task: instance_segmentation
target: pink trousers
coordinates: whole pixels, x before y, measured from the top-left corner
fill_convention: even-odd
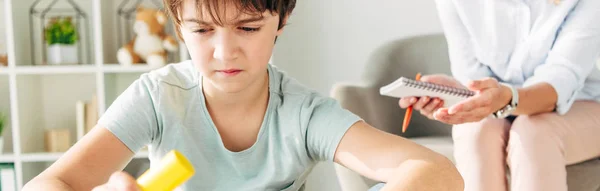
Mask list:
[[[512,191],[567,191],[566,165],[574,164],[594,158],[600,157],[600,103],[589,101],[576,101],[567,114],[561,116],[555,113],[549,113],[527,116],[519,116],[511,124],[508,120],[487,118],[479,122],[458,125],[454,126],[452,134],[455,146],[454,155],[458,169],[464,178],[466,191],[506,191],[510,187]],[[510,174],[510,180],[506,179],[508,170]]]

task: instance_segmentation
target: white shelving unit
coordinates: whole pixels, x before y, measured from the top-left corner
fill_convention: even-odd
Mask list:
[[[143,73],[156,69],[144,64],[127,67],[116,64],[116,52],[121,45],[117,44],[117,14],[116,9],[118,5],[125,0],[75,0],[87,15],[90,30],[91,58],[92,63],[77,65],[63,65],[59,66],[33,65],[30,41],[29,18],[29,8],[35,0],[0,0],[0,19],[0,28],[4,33],[0,32],[0,43],[5,43],[9,61],[8,67],[0,67],[0,112],[6,114],[9,119],[3,135],[4,141],[4,148],[0,156],[0,163],[14,163],[18,189],[63,155],[63,153],[50,153],[44,152],[44,130],[55,128],[69,128],[73,140],[78,140],[75,115],[75,106],[77,101],[82,100],[90,101],[92,95],[97,94],[98,112],[101,116],[119,94],[125,90],[129,85]],[[175,62],[189,58],[184,46],[180,43],[180,51],[171,57],[171,61]],[[148,152],[141,152],[136,154],[132,163],[138,160],[147,160]]]
[[[51,162],[55,161],[63,155],[65,153],[31,153],[27,154],[21,154],[20,158],[22,162]],[[147,151],[143,151],[135,154],[134,159],[142,159],[147,158],[149,153]],[[10,161],[14,160],[14,156],[10,155],[9,155],[5,157],[7,158],[0,158],[0,161]]]

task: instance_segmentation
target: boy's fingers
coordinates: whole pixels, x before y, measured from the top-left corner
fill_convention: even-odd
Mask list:
[[[92,191],[109,191],[108,186],[106,185],[100,185],[102,186],[98,186],[92,189]]]
[[[128,174],[124,172],[117,172],[112,174],[109,180],[109,184],[113,187],[118,188],[118,190],[123,191],[138,191],[140,190],[135,179],[131,176]]]

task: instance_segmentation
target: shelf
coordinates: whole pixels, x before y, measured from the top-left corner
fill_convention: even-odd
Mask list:
[[[11,163],[15,161],[15,159],[14,154],[0,154],[0,163]]]
[[[78,43],[83,49],[79,60],[86,64],[72,65],[42,65],[47,58],[48,50],[45,49],[43,27],[41,19],[30,19],[30,6],[37,0],[0,0],[0,31],[7,31],[0,36],[5,42],[6,53],[12,58],[11,67],[0,66],[0,111],[8,116],[9,127],[4,130],[3,151],[0,155],[0,162],[13,162],[21,167],[15,169],[17,186],[17,190],[61,157],[64,153],[46,153],[45,133],[50,129],[69,129],[71,145],[78,140],[77,113],[77,103],[90,101],[94,95],[98,98],[97,107],[101,114],[111,102],[144,73],[158,69],[144,64],[137,64],[128,67],[118,64],[117,52],[131,37],[120,38],[119,33],[131,33],[133,29],[129,23],[125,25],[129,27],[119,27],[118,21],[124,19],[117,14],[117,7],[126,0],[107,1],[103,0],[94,0],[74,1],[87,16],[86,20],[78,22],[80,28],[87,31],[82,31]],[[142,168],[131,168],[132,175],[145,169],[149,154],[147,150],[136,154],[129,166]],[[180,43],[180,51],[168,54],[168,63],[177,63],[181,60],[188,60],[189,56],[183,43]],[[56,8],[65,8],[67,1],[57,1]],[[175,37],[174,27],[170,23],[167,32]],[[19,132],[17,137],[13,137],[13,130]],[[41,2],[41,6],[51,2]]]
[[[21,158],[23,162],[52,162],[57,160],[65,153],[31,153],[29,154],[22,154]],[[146,152],[139,152],[132,158],[136,159],[139,159],[148,158],[149,154],[149,153],[145,151]],[[14,160],[14,157],[11,155],[7,155],[6,158],[4,156],[0,156],[0,162],[4,161],[5,160]]]
[[[12,115],[10,110],[12,105],[10,101],[10,84],[8,76],[0,75],[0,118],[3,114],[6,121],[4,121],[4,127],[3,132],[0,132],[0,148],[1,152],[0,157],[0,162],[4,161],[4,155],[10,155],[13,151],[13,140],[12,133],[13,129],[12,124]]]
[[[77,74],[94,73],[100,70],[94,65],[74,65],[54,66],[44,65],[42,66],[17,66],[14,70],[16,74]],[[124,66],[117,64],[105,64],[101,70],[105,73],[143,73],[151,71],[161,67],[152,67],[145,64],[136,64],[132,66]],[[0,67],[0,74],[9,74],[10,72],[9,67]]]
[[[51,66],[46,65],[42,66],[17,66],[14,71],[18,74],[77,74],[94,73],[98,71],[96,66],[94,65],[73,65],[55,66]]]
[[[7,67],[0,66],[0,75],[4,75],[9,74],[9,68]]]
[[[21,156],[21,160],[24,162],[46,162],[55,161],[63,155],[65,153],[31,153],[29,154],[24,154]]]
[[[152,67],[146,64],[135,64],[131,66],[123,66],[119,64],[105,64],[102,69],[104,73],[142,73],[151,71],[158,68],[160,67]]]
[[[105,104],[107,109],[118,96],[122,94],[134,81],[140,78],[141,73],[106,73],[104,78],[105,92]]]

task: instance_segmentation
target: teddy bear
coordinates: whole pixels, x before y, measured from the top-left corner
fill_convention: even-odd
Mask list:
[[[0,54],[0,66],[7,66],[8,64],[8,59],[7,55]]]
[[[136,35],[133,40],[119,49],[117,53],[117,59],[120,64],[127,66],[144,62],[153,67],[158,67],[166,65],[167,59],[167,51],[172,52],[176,51],[178,46],[177,41],[172,37],[166,34],[164,30],[167,20],[167,16],[163,12],[156,9],[138,7],[136,11],[136,17],[133,30]]]

